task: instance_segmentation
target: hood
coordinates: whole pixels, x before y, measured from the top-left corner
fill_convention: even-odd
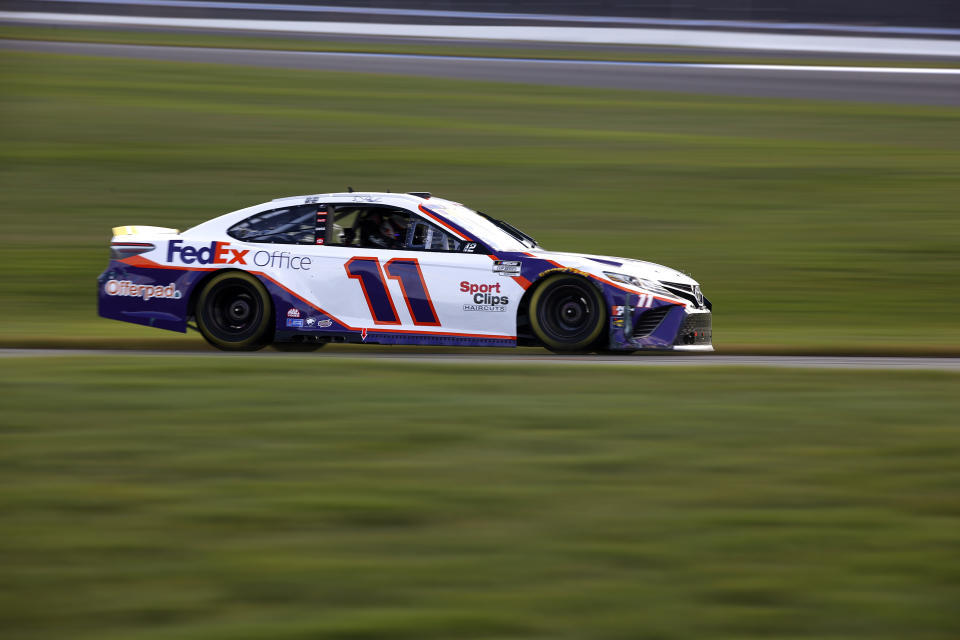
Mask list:
[[[527,252],[538,258],[555,261],[566,267],[573,267],[602,277],[603,271],[621,273],[643,279],[662,281],[691,285],[700,284],[689,276],[675,269],[659,264],[634,259],[597,255],[539,250],[531,250]]]

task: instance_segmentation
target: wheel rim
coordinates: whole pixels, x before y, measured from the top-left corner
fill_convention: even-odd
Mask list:
[[[255,331],[261,322],[262,312],[256,291],[248,283],[238,282],[220,285],[214,292],[209,302],[210,318],[214,328],[217,332],[235,339],[244,337]]]
[[[591,292],[582,285],[573,283],[564,283],[546,292],[538,311],[538,318],[542,327],[554,338],[563,342],[574,343],[589,337],[595,328],[599,311],[594,297]]]

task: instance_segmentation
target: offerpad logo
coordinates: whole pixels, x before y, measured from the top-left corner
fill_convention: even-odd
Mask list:
[[[182,292],[176,289],[175,282],[165,286],[159,285],[145,285],[137,284],[127,280],[120,281],[114,280],[110,280],[104,286],[105,293],[110,296],[131,297],[142,298],[144,301],[152,299],[180,299],[182,296]]]
[[[215,241],[206,246],[198,248],[189,245],[183,246],[183,240],[172,240],[168,242],[167,262],[174,262],[174,258],[178,257],[183,264],[247,264],[245,256],[250,250],[240,250],[231,248],[229,242],[223,242]]]

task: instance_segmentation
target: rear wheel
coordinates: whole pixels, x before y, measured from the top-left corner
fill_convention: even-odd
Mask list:
[[[251,351],[261,349],[269,342],[272,326],[272,307],[269,295],[259,280],[247,273],[239,271],[231,271],[218,274],[209,280],[200,292],[196,307],[197,325],[205,339],[212,345],[222,350],[241,351]]]
[[[558,274],[548,278],[535,290],[530,300],[530,325],[535,336],[550,350],[565,352],[585,351],[595,345],[603,333],[606,320],[606,309],[601,293],[589,282],[581,277],[563,274]]]

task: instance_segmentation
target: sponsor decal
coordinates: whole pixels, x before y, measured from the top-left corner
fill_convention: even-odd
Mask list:
[[[229,242],[214,241],[198,248],[192,245],[184,245],[183,240],[172,240],[168,242],[167,262],[174,263],[175,259],[184,264],[217,265],[230,265],[235,264],[248,266],[252,264],[259,267],[269,267],[277,269],[310,270],[313,260],[309,257],[292,254],[287,251],[274,251],[260,250],[249,256],[251,249],[234,249]]]
[[[615,317],[623,316],[625,312],[625,306],[614,305],[611,309],[611,315]]]
[[[502,306],[470,304],[463,304],[463,311],[474,312],[506,312],[506,307]]]
[[[521,274],[522,261],[508,261],[499,260],[494,261],[492,271],[496,274],[503,276],[517,276]]]
[[[613,319],[613,326],[618,327],[622,327],[624,326],[625,322],[624,318],[620,317]]]
[[[320,197],[316,196],[307,196],[305,199],[304,204],[313,204],[318,202]]]
[[[501,294],[501,282],[490,284],[486,283],[478,284],[463,280],[460,284],[460,292],[470,295],[472,303],[462,305],[463,312],[506,312],[506,307],[502,305],[509,304],[509,297]]]
[[[198,248],[191,245],[184,245],[182,240],[172,240],[168,242],[167,262],[174,262],[174,258],[178,257],[183,264],[236,264],[247,265],[246,257],[250,250],[240,250],[232,248],[229,242],[214,241],[208,245]]]
[[[501,295],[501,283],[486,284],[488,283],[478,284],[467,281],[461,281],[460,286],[460,292],[470,294],[474,305],[485,306],[493,306],[510,304],[508,295]],[[468,309],[466,304],[464,310],[478,310],[476,309]]]
[[[367,202],[371,203],[378,202],[382,199],[380,197],[365,195],[358,195],[353,197],[353,202]]]
[[[167,285],[145,285],[137,284],[127,280],[109,280],[104,286],[105,293],[110,296],[131,297],[142,298],[144,301],[152,299],[180,299],[183,293],[176,288],[175,283],[171,283]]]
[[[317,213],[317,216],[315,228],[315,245],[323,245],[325,241],[327,218],[328,214],[326,205],[319,205]]]
[[[366,339],[368,334],[368,330],[364,327],[361,331],[361,338],[364,343]]]
[[[290,308],[287,312],[286,314],[288,318],[299,318],[301,317],[301,313],[298,309],[294,308]]]
[[[304,323],[303,319],[297,318],[286,318],[286,327],[303,327]]]
[[[590,274],[586,272],[579,269],[568,267],[559,267],[546,270],[540,273],[538,277],[543,277],[550,274],[559,273],[570,273],[578,275],[589,278]]]
[[[253,256],[253,264],[262,267],[269,267],[279,269],[304,270],[305,271],[310,270],[312,260],[310,257],[295,255],[285,251],[274,251],[272,252],[263,250],[256,252]]]
[[[313,317],[309,317],[305,319],[305,325],[308,327],[326,328],[332,326],[332,320],[328,319],[329,318],[320,319]]]

